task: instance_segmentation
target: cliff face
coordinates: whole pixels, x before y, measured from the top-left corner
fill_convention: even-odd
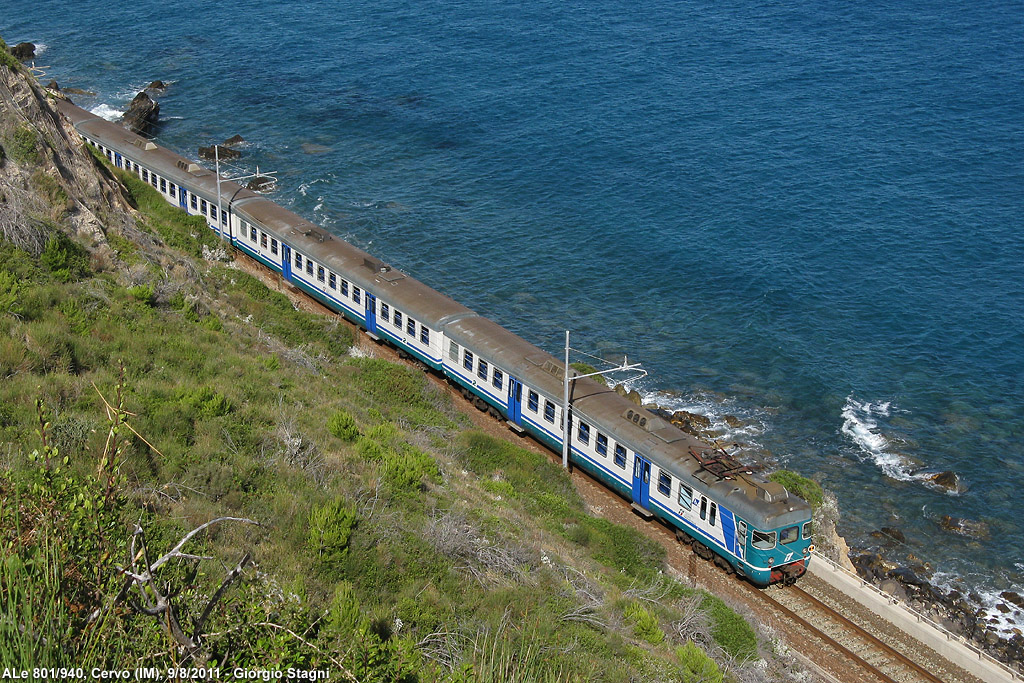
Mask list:
[[[63,95],[46,91],[13,59],[0,60],[0,236],[34,253],[41,251],[48,231],[59,225],[100,246],[105,242],[105,225],[128,221],[127,207],[116,184],[84,148],[77,135],[70,130],[51,105],[52,98]]]

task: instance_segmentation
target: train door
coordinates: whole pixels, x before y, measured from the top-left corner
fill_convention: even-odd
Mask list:
[[[747,530],[747,526],[744,520],[737,518],[736,523],[736,532],[735,543],[736,553],[741,559],[745,559],[745,550]]]
[[[180,186],[179,187],[179,207],[187,212],[187,201],[188,193],[186,189]]]
[[[365,292],[365,326],[367,331],[371,334],[376,334],[377,330],[376,319],[376,297],[368,292]]]
[[[291,250],[289,246],[282,243],[282,276],[287,281],[291,281],[292,277],[291,266],[292,265],[291,258]]]
[[[651,463],[638,455],[636,455],[634,463],[633,483],[632,492],[632,500],[646,510],[649,505],[649,489],[651,470]]]
[[[521,415],[522,383],[510,375],[509,380],[508,405],[508,420],[517,425],[521,425]]]

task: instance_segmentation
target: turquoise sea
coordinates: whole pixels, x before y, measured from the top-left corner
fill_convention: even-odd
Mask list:
[[[160,143],[195,157],[196,147],[240,133],[247,141],[238,172],[277,170],[280,180],[274,198],[557,354],[567,328],[576,347],[599,356],[641,361],[651,374],[636,387],[665,405],[707,413],[748,455],[819,478],[839,496],[848,540],[864,549],[876,546],[870,531],[896,525],[908,539],[889,553],[900,560],[911,554],[934,565],[940,582],[969,587],[990,607],[998,590],[1024,590],[1024,278],[1024,11],[1020,1],[766,2],[668,0],[509,3],[435,2],[131,2],[20,0],[4,4],[0,32],[7,42],[35,41],[47,80],[96,93],[72,98],[98,113],[115,117],[141,88],[156,78],[171,83],[161,101]],[[940,528],[944,514],[985,523],[982,537],[962,537]],[[962,489],[954,495],[928,485],[931,473],[955,471]]]

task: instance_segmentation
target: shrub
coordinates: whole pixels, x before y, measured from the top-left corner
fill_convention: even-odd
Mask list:
[[[179,402],[194,418],[205,417],[217,417],[225,415],[232,410],[231,402],[221,394],[208,387],[201,387],[182,392],[179,397]]]
[[[19,299],[19,294],[21,287],[16,277],[11,273],[5,270],[0,269],[0,315],[5,314],[19,315],[21,310]]]
[[[722,683],[724,679],[723,674],[715,662],[702,650],[691,641],[677,648],[676,653],[681,668],[680,675],[683,683]]]
[[[583,375],[593,373],[597,371],[597,368],[585,362],[576,362],[569,364],[571,368],[577,371],[577,373]],[[592,379],[601,384],[607,386],[607,381],[602,375],[595,375],[590,379]]]
[[[60,281],[68,282],[82,278],[89,273],[89,259],[88,252],[62,232],[54,231],[47,240],[40,258],[40,263]]]
[[[15,162],[25,165],[38,163],[40,156],[37,147],[38,140],[36,134],[32,129],[25,126],[19,126],[14,132],[8,147],[8,153]]]
[[[308,545],[323,566],[333,567],[344,558],[347,553],[350,538],[357,522],[356,510],[341,498],[315,507],[311,510],[309,520]]]
[[[130,296],[140,302],[148,306],[155,306],[156,296],[153,286],[145,283],[128,288],[127,290]]]
[[[812,509],[816,509],[821,506],[824,500],[824,494],[821,485],[811,479],[790,470],[779,470],[768,476],[771,481],[781,484],[793,494],[803,499],[811,505]]]
[[[719,598],[710,594],[706,594],[702,602],[702,608],[708,612],[712,621],[712,637],[726,652],[738,661],[747,661],[757,656],[757,638],[752,628],[741,616],[732,610]]]
[[[624,611],[624,616],[633,623],[633,631],[635,636],[653,645],[657,645],[665,641],[665,633],[660,629],[657,616],[648,611],[636,600],[627,605]]]
[[[353,416],[346,411],[340,410],[334,413],[328,420],[327,426],[330,433],[337,438],[347,442],[354,441],[359,435],[358,427]]]

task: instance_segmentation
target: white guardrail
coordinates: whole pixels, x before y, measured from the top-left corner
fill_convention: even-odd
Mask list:
[[[1008,680],[1021,681],[1024,677],[1019,672],[994,658],[979,648],[970,640],[960,635],[953,633],[927,616],[922,614],[903,601],[881,590],[855,573],[851,572],[834,561],[815,552],[812,558],[816,561],[810,563],[811,568],[817,563],[826,565],[834,574],[839,574],[851,582],[856,582],[860,587],[874,593],[876,597],[886,602],[891,607],[901,609],[906,615],[915,619],[917,623],[931,627],[950,644],[956,644],[977,656],[978,660],[1008,676]],[[815,572],[820,577],[827,580],[827,575]]]

